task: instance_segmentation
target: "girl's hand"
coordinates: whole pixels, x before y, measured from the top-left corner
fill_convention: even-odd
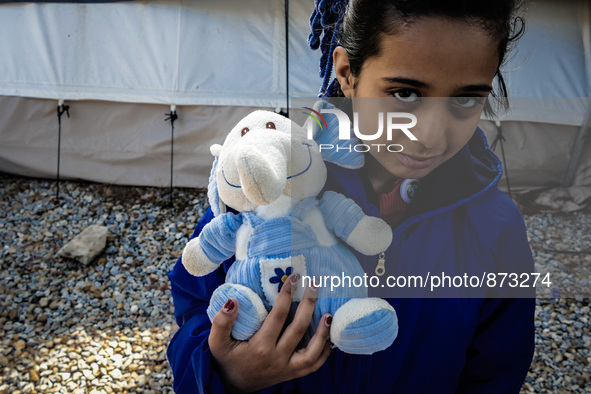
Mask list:
[[[294,318],[285,331],[281,333],[290,309],[292,288],[299,276],[292,274],[283,286],[271,311],[259,330],[248,341],[237,341],[231,337],[232,326],[237,316],[239,306],[235,299],[230,299],[214,318],[208,342],[212,354],[217,364],[217,370],[229,391],[249,392],[268,387],[278,383],[307,375],[319,369],[329,356],[332,345],[328,338],[332,317],[328,313],[322,317],[316,332],[305,349],[294,350],[306,332],[315,308],[317,289],[307,287],[304,296],[298,307]]]

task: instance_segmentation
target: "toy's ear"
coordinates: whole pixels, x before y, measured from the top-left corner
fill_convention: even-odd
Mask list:
[[[220,155],[222,148],[223,147],[219,144],[213,144],[210,148],[210,150],[211,154],[215,157],[217,157]]]
[[[226,212],[226,206],[222,200],[220,199],[217,184],[217,176],[216,171],[219,160],[219,155],[221,154],[222,146],[219,144],[213,144],[210,148],[210,152],[215,158],[212,167],[209,179],[208,188],[208,193],[207,193],[210,206],[215,217]]]
[[[215,217],[219,216],[221,214],[226,213],[226,206],[222,200],[220,199],[217,184],[217,176],[216,171],[219,160],[220,159],[216,156],[213,163],[209,179],[208,190],[207,194],[210,206]]]

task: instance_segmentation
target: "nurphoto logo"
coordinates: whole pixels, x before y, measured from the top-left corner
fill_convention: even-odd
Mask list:
[[[338,124],[338,140],[347,140],[351,139],[351,129],[356,137],[362,141],[374,141],[382,138],[385,129],[386,135],[386,141],[392,141],[393,132],[403,132],[410,140],[417,141],[417,139],[409,129],[417,125],[417,120],[416,116],[410,113],[402,112],[378,112],[378,129],[372,134],[365,134],[360,131],[359,122],[359,113],[353,112],[353,127],[351,128],[351,122],[349,117],[344,111],[334,108],[324,108],[317,111],[308,107],[303,108],[312,112],[304,112],[309,116],[304,125],[307,131],[307,138],[311,140],[314,139],[314,123],[318,125],[319,133],[328,132],[328,123],[322,114],[328,114],[335,117]],[[353,145],[341,146],[333,144],[323,143],[319,143],[319,150],[334,150],[338,151],[341,150],[361,152],[366,152],[376,148],[379,153],[380,149],[385,149],[390,152],[402,152],[404,148],[401,144],[373,143],[362,143]],[[398,123],[402,119],[407,121],[404,123]]]

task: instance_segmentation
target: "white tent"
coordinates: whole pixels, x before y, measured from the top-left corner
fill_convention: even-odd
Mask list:
[[[288,107],[288,97],[315,97],[319,86],[318,55],[307,48],[308,19],[313,6],[313,0],[171,0],[93,4],[7,3],[0,6],[0,171],[31,176],[56,178],[59,137],[60,147],[60,176],[108,183],[165,186],[171,182],[171,123],[164,120],[174,104],[179,117],[174,124],[173,182],[175,186],[206,187],[210,164],[209,145],[220,141],[235,122],[256,107],[275,109]],[[531,3],[527,16],[528,28],[511,60],[504,69],[514,108],[501,119],[507,165],[512,187],[523,189],[563,184],[570,163],[573,168],[570,184],[579,188],[578,201],[591,195],[591,142],[581,143],[587,129],[584,124],[591,105],[591,7],[586,0],[572,1],[542,0]],[[62,99],[70,112],[61,116],[61,133],[58,137],[57,107]],[[498,132],[493,122],[481,122],[491,142]],[[571,161],[573,146],[579,146],[580,155]]]
[[[0,53],[6,54],[0,57],[0,171],[53,178],[57,171],[58,131],[57,104],[62,99],[70,108],[70,117],[62,116],[60,170],[62,178],[79,178],[108,183],[164,186],[170,183],[171,124],[164,121],[171,105],[175,105],[179,118],[175,123],[174,148],[174,186],[206,187],[211,159],[208,146],[222,139],[231,126],[255,107],[286,108],[287,93],[298,96],[315,94],[320,81],[317,72],[318,55],[310,52],[306,42],[311,2],[291,1],[287,15],[284,0],[235,0],[213,1],[162,0],[95,4],[0,4]]]

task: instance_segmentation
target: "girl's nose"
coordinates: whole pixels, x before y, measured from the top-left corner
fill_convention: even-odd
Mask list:
[[[428,102],[422,105],[420,109],[414,112],[417,118],[417,125],[411,130],[417,139],[414,143],[422,145],[424,149],[432,153],[441,153],[446,149],[447,143],[447,135],[453,123],[451,117],[443,99],[435,98],[430,98]]]

